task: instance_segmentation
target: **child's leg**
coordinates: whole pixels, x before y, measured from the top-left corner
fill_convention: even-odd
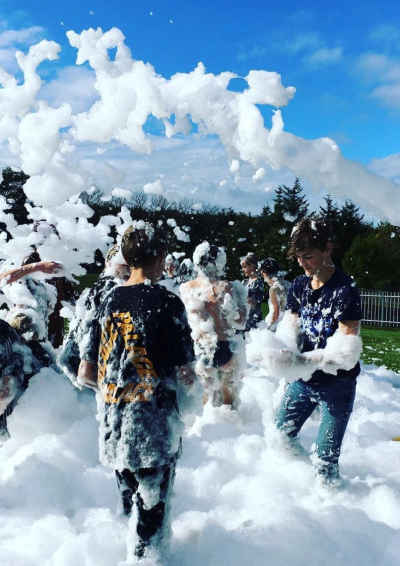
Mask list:
[[[328,480],[337,478],[339,474],[338,460],[343,439],[352,410],[354,402],[356,385],[356,380],[346,379],[341,382],[336,379],[326,385],[320,392],[321,421],[318,434],[315,445],[315,451],[314,464],[316,473],[324,479]]]
[[[140,469],[135,472],[138,483],[135,500],[137,509],[137,539],[135,551],[136,556],[140,557],[144,556],[153,548],[157,551],[164,548],[168,545],[171,535],[170,509],[174,478],[175,478],[175,463],[171,464],[149,469]]]
[[[288,385],[283,399],[277,413],[275,423],[278,429],[290,438],[295,438],[305,422],[311,415],[317,405],[317,401],[310,386],[300,381],[296,381]]]
[[[134,471],[125,468],[122,472],[115,470],[117,482],[118,487],[122,502],[123,512],[125,515],[130,516],[132,511],[133,505],[133,497],[136,492],[139,485],[135,475]]]

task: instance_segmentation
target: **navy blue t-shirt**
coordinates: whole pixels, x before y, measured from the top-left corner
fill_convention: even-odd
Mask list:
[[[338,328],[340,321],[349,320],[362,320],[360,295],[353,279],[336,268],[330,279],[321,287],[315,290],[311,288],[311,278],[304,275],[297,277],[293,282],[288,294],[286,309],[298,314],[300,318],[303,341],[301,348],[302,353],[325,348],[327,339],[335,333]],[[357,377],[360,371],[359,362],[355,367],[349,371],[343,370],[338,370],[338,376]],[[313,380],[324,373],[319,370],[313,374]]]

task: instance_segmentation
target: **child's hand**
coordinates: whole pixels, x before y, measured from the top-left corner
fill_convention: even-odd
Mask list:
[[[39,271],[43,272],[41,273],[52,274],[56,274],[63,269],[64,265],[60,262],[50,261],[42,261],[37,263],[38,272]]]

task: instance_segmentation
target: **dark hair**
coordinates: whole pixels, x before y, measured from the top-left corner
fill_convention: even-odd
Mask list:
[[[162,252],[167,250],[168,237],[164,230],[158,226],[142,221],[138,221],[128,228],[123,235],[121,241],[121,251],[123,256],[129,267],[134,268],[144,267],[151,265]]]
[[[331,225],[328,220],[315,216],[303,217],[298,224],[294,228],[289,240],[288,253],[288,257],[292,259],[296,258],[296,252],[309,248],[316,248],[321,251],[325,251],[326,247],[329,242],[333,243],[333,234]]]
[[[258,258],[257,257],[254,253],[251,252],[247,254],[247,255],[240,258],[241,263],[243,262],[252,267],[257,267],[258,262]]]
[[[278,276],[278,275],[281,270],[279,265],[273,258],[269,257],[259,262],[258,263],[258,270],[262,273],[266,273],[269,277],[274,277]]]
[[[32,251],[31,253],[24,257],[21,263],[21,266],[23,266],[34,263],[37,263],[41,261],[41,258],[38,252],[36,251]]]

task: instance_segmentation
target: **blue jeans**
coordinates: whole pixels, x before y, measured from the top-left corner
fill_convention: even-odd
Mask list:
[[[354,402],[356,386],[356,379],[326,375],[316,383],[308,383],[300,380],[288,385],[283,399],[277,414],[275,423],[279,430],[284,433],[290,438],[295,438],[303,425],[318,405],[321,412],[319,429],[315,445],[315,472],[327,479],[338,477],[338,461],[342,442]]]

